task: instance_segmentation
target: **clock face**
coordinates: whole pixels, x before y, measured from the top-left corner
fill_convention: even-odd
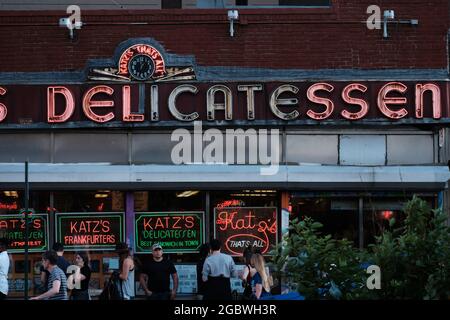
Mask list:
[[[130,74],[134,79],[139,80],[148,80],[153,75],[155,68],[153,60],[149,56],[142,54],[138,54],[133,57],[129,62],[128,66],[128,70]]]

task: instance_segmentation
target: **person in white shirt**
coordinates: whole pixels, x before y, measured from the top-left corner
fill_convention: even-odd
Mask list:
[[[226,254],[220,252],[221,248],[221,242],[215,238],[210,244],[212,253],[209,257],[207,257],[204,263],[202,273],[202,281],[207,282],[205,294],[203,298],[205,300],[232,300],[231,291],[231,286],[230,277],[237,277],[237,270],[232,257]]]
[[[2,300],[6,299],[8,292],[8,276],[10,261],[9,256],[7,252],[8,240],[5,238],[0,238],[0,300]]]

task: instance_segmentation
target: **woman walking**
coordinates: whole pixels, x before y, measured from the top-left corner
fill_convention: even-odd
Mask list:
[[[270,277],[267,272],[265,264],[264,257],[260,254],[257,253],[252,255],[251,262],[252,266],[256,269],[256,273],[252,276],[252,285],[256,299],[264,298],[271,295],[270,290],[271,284]]]

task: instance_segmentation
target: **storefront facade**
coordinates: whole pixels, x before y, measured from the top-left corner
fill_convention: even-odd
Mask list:
[[[450,122],[450,89],[447,51],[448,5],[444,0],[432,10],[442,19],[430,16],[419,4],[405,6],[399,1],[391,5],[406,18],[419,18],[419,27],[404,26],[394,31],[390,39],[383,39],[381,30],[371,30],[350,20],[351,13],[365,20],[367,4],[359,2],[356,9],[337,0],[322,8],[261,8],[240,10],[240,20],[232,37],[228,32],[227,10],[167,10],[115,12],[82,11],[85,26],[75,30],[76,38],[67,40],[67,30],[51,26],[60,13],[44,11],[30,17],[21,10],[1,13],[6,40],[12,44],[9,53],[0,53],[3,63],[0,71],[0,231],[11,239],[13,260],[10,286],[13,295],[23,295],[24,263],[23,246],[24,162],[29,160],[30,206],[33,210],[33,223],[30,235],[30,295],[39,284],[40,254],[56,241],[64,243],[68,259],[76,249],[90,251],[93,273],[91,288],[99,291],[115,262],[113,249],[117,242],[126,241],[141,260],[147,259],[153,242],[160,242],[179,268],[181,277],[180,293],[196,293],[195,266],[200,245],[215,236],[224,242],[224,251],[238,258],[246,244],[254,244],[265,254],[286,234],[289,220],[310,216],[324,224],[324,232],[354,241],[356,247],[366,247],[383,230],[391,217],[402,223],[401,205],[417,193],[435,207],[448,208],[448,126]],[[301,23],[305,17],[322,23]],[[434,48],[431,56],[424,43]]]

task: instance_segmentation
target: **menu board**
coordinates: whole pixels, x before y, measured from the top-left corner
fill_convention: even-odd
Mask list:
[[[123,241],[124,229],[124,213],[95,213],[62,213],[56,214],[56,241],[62,243],[67,251],[100,249],[101,250],[115,250],[116,244]]]
[[[13,253],[23,253],[25,248],[26,225],[25,220],[23,215],[2,215],[0,218],[0,234],[9,239],[10,243],[9,242],[8,252]],[[28,218],[28,225],[29,229],[28,238],[28,248],[29,252],[42,252],[48,250],[48,216],[45,214],[34,214]]]
[[[277,229],[277,208],[273,207],[227,207],[223,208],[214,208],[214,215],[215,225],[214,236],[222,242],[222,252],[235,256],[241,256],[245,248],[249,246],[257,248],[262,254],[268,254],[272,245],[276,244],[278,240]]]
[[[154,212],[152,213],[135,213],[135,245],[136,253],[147,253],[151,252],[151,246],[156,242],[160,244],[165,252],[169,253],[192,252],[198,252],[200,247],[203,243],[204,237],[204,212]]]

